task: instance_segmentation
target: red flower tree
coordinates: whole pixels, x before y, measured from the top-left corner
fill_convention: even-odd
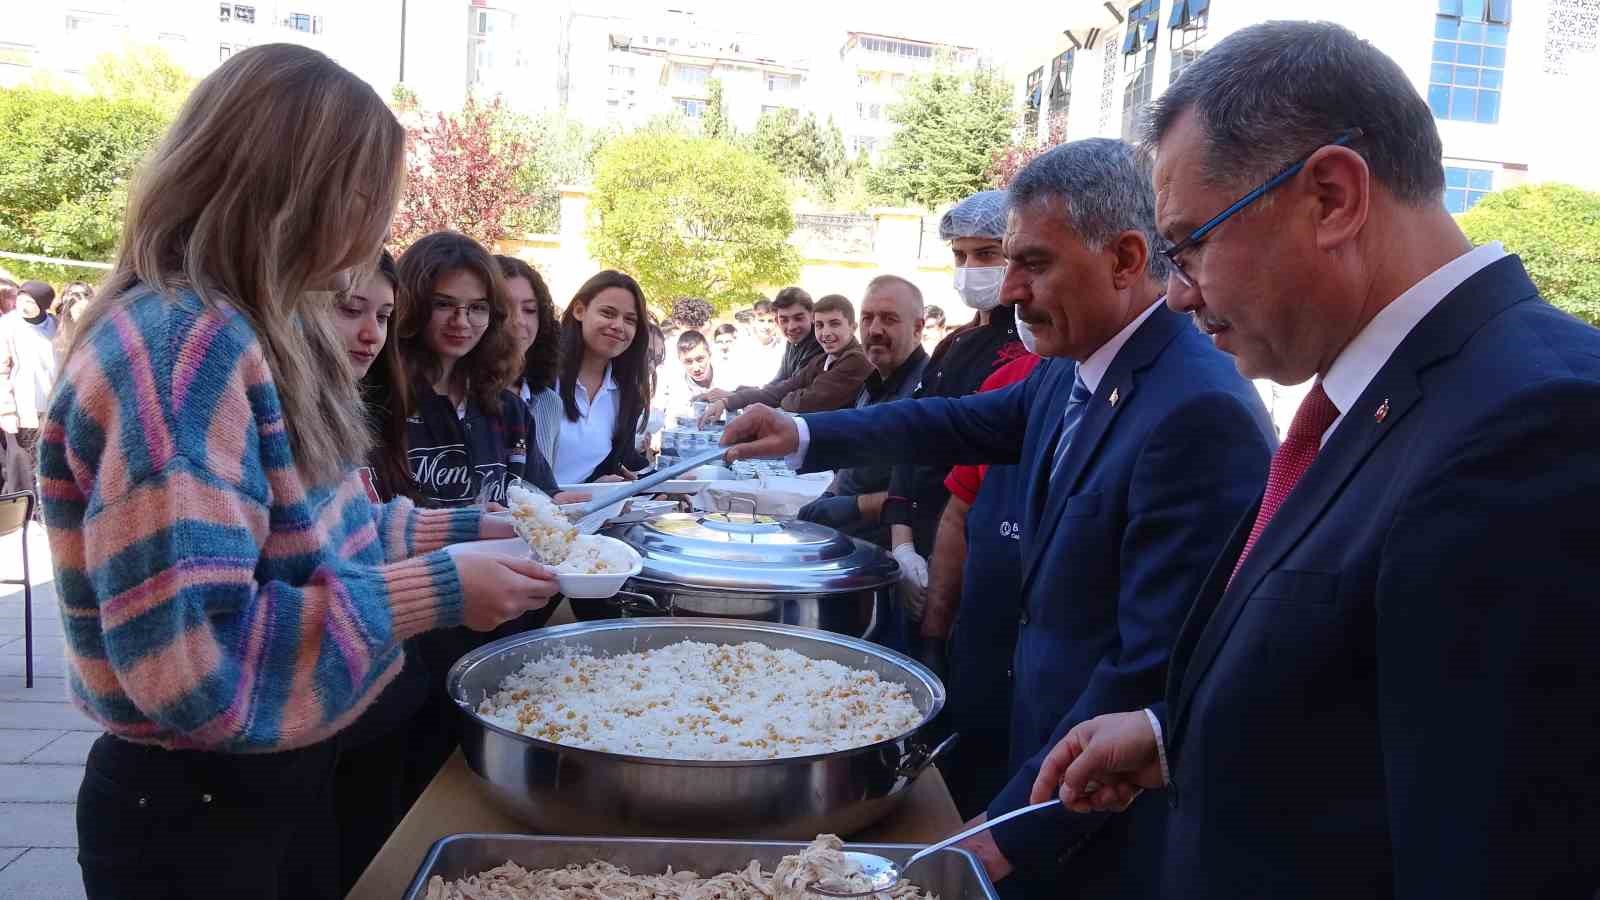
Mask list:
[[[507,234],[507,222],[514,207],[530,200],[518,186],[518,175],[531,148],[509,129],[500,127],[504,112],[498,99],[486,105],[469,98],[462,110],[451,117],[439,112],[431,123],[407,128],[407,188],[393,224],[392,237],[397,254],[425,234],[443,230],[460,231],[488,247]]]

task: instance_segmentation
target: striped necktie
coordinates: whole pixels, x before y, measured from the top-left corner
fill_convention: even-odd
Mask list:
[[[1075,375],[1072,391],[1063,415],[1063,424],[1054,455],[1051,472],[1052,482],[1059,472],[1065,459],[1075,431],[1081,421],[1088,402],[1093,395],[1079,375]]]

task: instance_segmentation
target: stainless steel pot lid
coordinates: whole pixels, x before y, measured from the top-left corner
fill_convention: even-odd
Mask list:
[[[894,583],[898,577],[898,564],[881,548],[849,537],[827,527],[803,521],[748,513],[719,512],[711,513],[669,513],[633,523],[613,525],[602,532],[631,544],[643,558],[643,570],[635,580],[656,584],[723,591],[802,594],[820,594],[874,589]]]

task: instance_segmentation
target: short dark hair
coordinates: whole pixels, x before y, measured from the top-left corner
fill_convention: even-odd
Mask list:
[[[680,355],[691,351],[696,347],[704,345],[709,347],[707,340],[701,331],[691,329],[680,334],[677,340],[677,351]]]
[[[751,311],[755,315],[771,314],[774,310],[774,306],[772,301],[763,298],[756,301],[753,305]]]
[[[748,324],[752,322],[754,317],[754,312],[750,310],[741,310],[734,314],[735,321],[739,323]],[[770,302],[768,308],[770,311]]]
[[[730,334],[737,338],[739,334],[739,330],[734,324],[724,324],[717,327],[714,332],[713,337],[719,336],[723,334]]]
[[[814,305],[809,293],[797,286],[790,286],[779,291],[775,296],[771,305],[776,310],[786,309],[796,305],[800,306],[808,312],[814,311]]]
[[[940,305],[930,305],[925,308],[924,313],[925,320],[928,324],[932,324],[936,322],[943,323],[946,319],[946,314]]]
[[[845,296],[837,294],[824,295],[817,301],[812,310],[814,316],[829,312],[840,312],[852,326],[856,323],[854,306]]]
[[[55,290],[47,283],[35,280],[30,280],[22,283],[19,287],[19,292],[29,294],[36,302],[42,310],[48,310],[54,302],[56,295]]]
[[[1357,126],[1365,133],[1348,145],[1365,159],[1374,179],[1400,200],[1416,207],[1440,202],[1444,186],[1441,142],[1432,112],[1401,67],[1374,46],[1339,25],[1320,22],[1273,21],[1244,28],[1223,39],[1188,67],[1152,108],[1146,129],[1147,146],[1156,148],[1184,113],[1193,110],[1206,135],[1205,178],[1216,185],[1263,181],[1298,158]]]

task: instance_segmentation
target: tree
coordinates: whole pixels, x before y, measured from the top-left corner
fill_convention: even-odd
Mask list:
[[[1461,226],[1473,243],[1501,241],[1509,252],[1519,254],[1544,299],[1592,324],[1600,325],[1600,194],[1564,184],[1550,183],[1515,187],[1486,196],[1458,219]]]
[[[829,203],[835,202],[844,191],[853,174],[851,162],[845,150],[841,132],[830,118],[826,126],[821,125],[814,114],[808,112],[803,118],[795,109],[786,107],[761,115],[749,143],[750,149],[773,165],[786,176],[801,183],[819,200]]]
[[[91,65],[86,74],[92,90],[98,95],[114,100],[148,104],[156,109],[169,121],[173,118],[196,83],[195,79],[162,48],[155,45],[132,45],[121,52],[101,54]]]
[[[900,103],[890,108],[890,120],[899,126],[884,154],[881,164],[867,174],[870,189],[889,202],[918,204],[929,208],[962,198],[987,187],[986,173],[995,152],[1009,141],[1015,123],[1010,86],[993,70],[982,68],[966,74],[941,71],[911,79]]]
[[[505,113],[498,99],[486,105],[470,98],[456,115],[437,114],[433,122],[408,129],[407,156],[408,185],[391,230],[398,251],[435,230],[456,230],[488,246],[507,235],[515,210],[533,199],[520,174],[530,158],[529,146],[515,130],[505,126]]]
[[[590,250],[603,265],[628,272],[637,278],[658,309],[665,310],[679,297],[702,297],[724,310],[749,300],[761,287],[791,281],[799,275],[799,256],[788,240],[795,226],[789,198],[781,173],[759,157],[728,142],[668,132],[637,133],[610,141],[598,154],[592,201],[596,219],[590,231]]]
[[[714,139],[733,140],[736,136],[734,127],[728,115],[725,102],[723,86],[720,79],[709,79],[707,83],[708,97],[701,123],[704,136]]]
[[[993,153],[987,174],[990,187],[1001,189],[1008,187],[1013,177],[1041,154],[1065,142],[1065,118],[1056,115],[1049,121],[1049,135],[1042,141],[1030,133],[1019,141],[1013,141]]]
[[[558,112],[547,112],[534,117],[507,115],[500,126],[527,146],[527,152],[516,178],[517,191],[526,199],[511,209],[506,225],[511,234],[550,233],[558,231],[560,223],[560,194],[562,186],[589,181],[593,176],[595,155],[608,136],[606,132],[590,129]]]
[[[0,246],[12,251],[91,261],[107,261],[113,255],[120,232],[129,182],[137,163],[155,144],[169,120],[152,103],[140,100],[87,97],[34,88],[0,89],[0,156]]]

